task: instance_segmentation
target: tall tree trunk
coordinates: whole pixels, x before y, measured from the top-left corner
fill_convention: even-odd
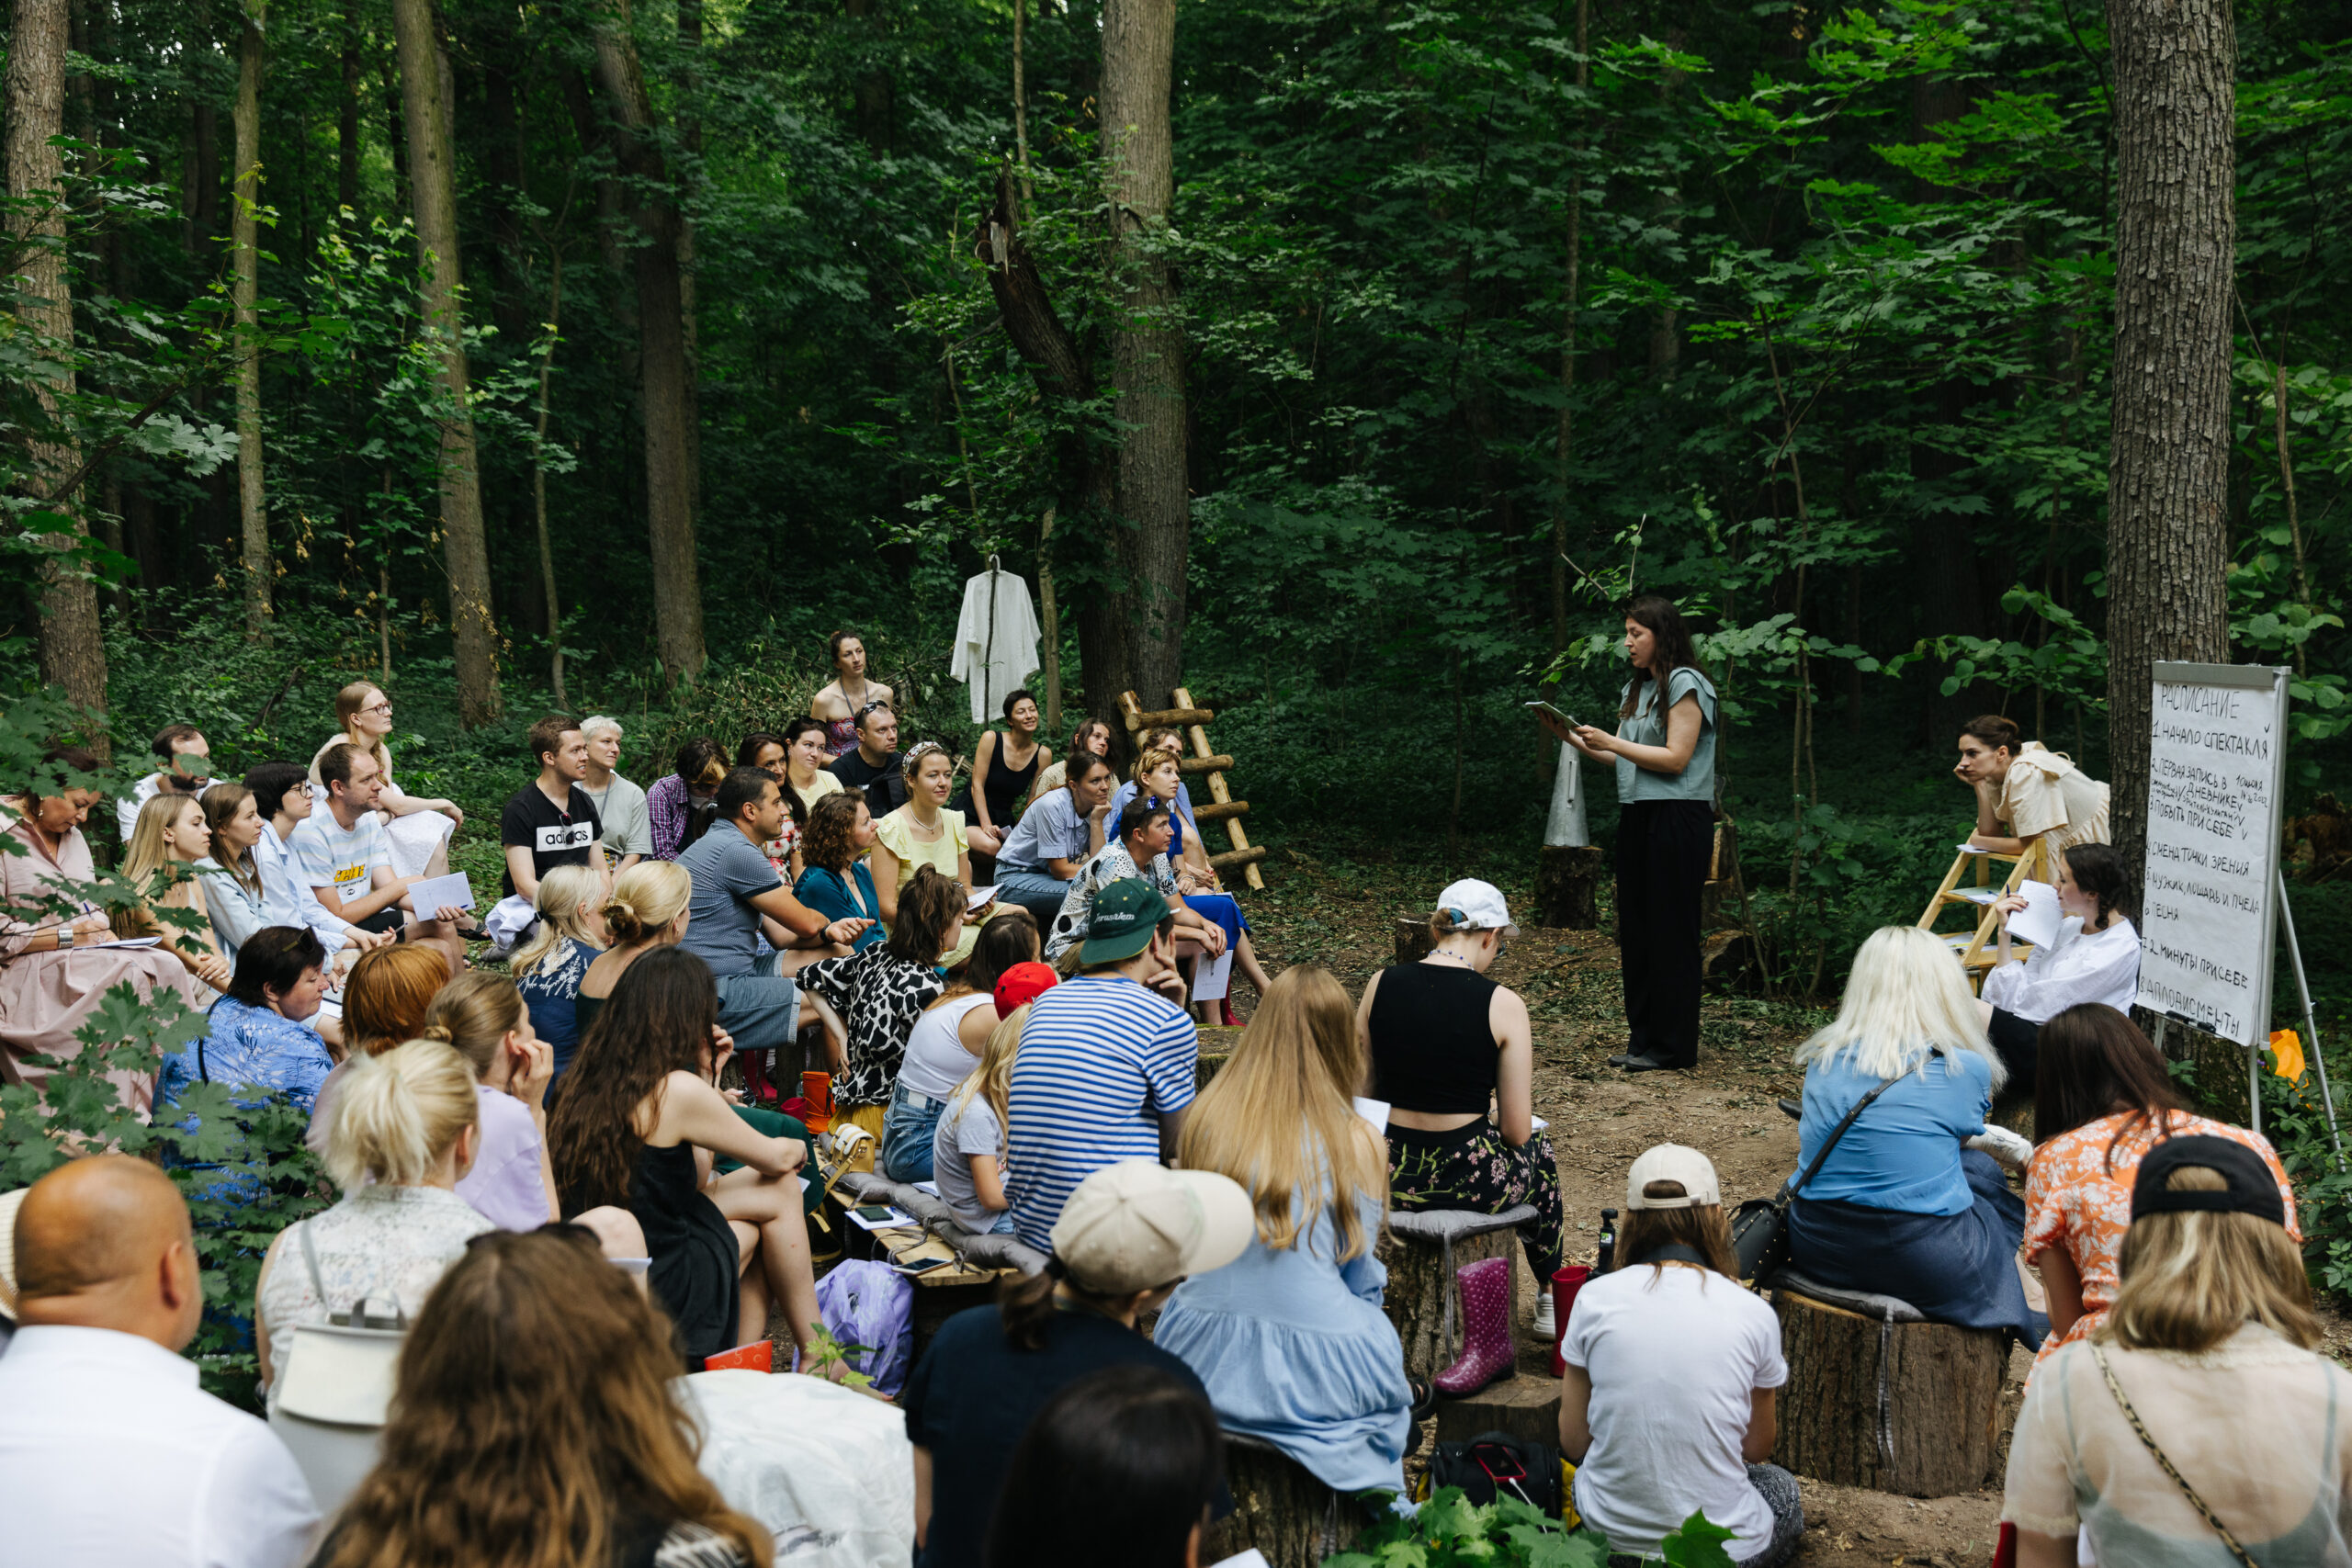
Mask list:
[[[2225,595],[2231,407],[2235,38],[2228,0],[2109,0],[2116,151],[2115,338],[2108,541],[2111,837],[2130,865],[2141,863],[2144,843],[2154,660],[2226,661],[2228,656]]]
[[[647,496],[659,652],[669,680],[693,679],[706,661],[689,468],[692,457],[688,372],[677,243],[677,219],[666,164],[656,139],[653,111],[632,37],[627,0],[612,0],[598,12],[594,41],[596,78],[616,127],[622,167],[638,197],[633,217],[646,240],[636,250]]]
[[[699,376],[700,359],[695,224],[687,210],[692,203],[681,201],[677,243],[681,318],[685,363],[684,386],[687,457],[687,511],[696,520],[700,513]],[[677,137],[689,163],[679,174],[680,192],[695,187],[700,180],[703,131],[698,111],[703,22],[703,0],[677,0],[677,31],[684,66],[678,90],[684,118]]]
[[[359,170],[361,155],[360,101],[362,58],[357,25],[347,18],[340,59],[343,89],[338,107],[337,137],[337,196],[338,216],[346,209],[356,217],[359,193]]]
[[[604,164],[594,180],[597,215],[594,229],[605,294],[605,307],[619,329],[616,335],[622,344],[616,379],[632,387],[639,381],[639,318],[631,265],[622,239],[626,220],[621,185],[610,164]],[[582,71],[569,68],[560,73],[565,99],[584,158],[611,150],[615,140],[597,115],[593,89]]]
[[[233,115],[236,161],[232,197],[233,310],[241,338],[236,370],[237,421],[239,438],[237,467],[246,640],[266,645],[269,639],[272,582],[264,469],[264,437],[257,308],[257,254],[260,167],[259,85],[264,60],[265,0],[247,0],[240,14],[239,83]]]
[[[1555,494],[1553,510],[1553,558],[1550,564],[1550,609],[1553,652],[1556,655],[1566,646],[1568,498],[1573,451],[1573,419],[1570,402],[1575,384],[1581,255],[1582,163],[1570,181],[1559,378],[1562,402],[1558,411],[1555,437]],[[1589,0],[1577,0],[1575,82],[1579,95],[1578,118],[1580,126],[1585,114],[1580,98],[1589,83]]]
[[[10,218],[11,240],[22,255],[15,265],[24,279],[16,311],[22,330],[53,344],[57,357],[40,374],[34,389],[45,417],[61,422],[28,442],[28,488],[66,527],[42,536],[51,556],[41,563],[40,661],[42,682],[61,685],[74,701],[96,711],[106,708],[107,667],[95,587],[79,554],[87,531],[74,497],[59,491],[81,465],[78,446],[62,421],[61,402],[76,391],[70,288],[65,269],[65,213],[62,156],[49,142],[62,132],[69,21],[67,0],[14,0],[6,74],[6,173],[8,196],[22,206]]]
[[[1172,189],[1171,88],[1175,0],[1105,0],[1102,17],[1102,143],[1114,263],[1122,310],[1111,335],[1115,417],[1124,428],[1118,461],[1118,508],[1127,525],[1114,530],[1129,608],[1125,626],[1134,686],[1148,708],[1164,703],[1182,682],[1189,526],[1183,346],[1172,268],[1152,250],[1165,235]],[[1087,671],[1090,705],[1099,713],[1106,700]]]
[[[447,402],[442,420],[440,506],[461,721],[469,726],[491,722],[501,713],[489,576],[459,289],[462,276],[455,200],[451,107],[445,95],[433,0],[391,0],[414,211],[420,246],[425,252],[424,311],[435,338]]]

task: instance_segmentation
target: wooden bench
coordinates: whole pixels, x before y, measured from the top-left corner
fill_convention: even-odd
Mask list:
[[[1399,1334],[1408,1375],[1431,1379],[1450,1366],[1459,1352],[1456,1274],[1462,1266],[1487,1258],[1512,1257],[1518,1244],[1515,1226],[1535,1216],[1534,1208],[1521,1204],[1498,1215],[1463,1211],[1393,1212],[1377,1254],[1389,1271],[1383,1308]],[[1511,1270],[1511,1321],[1517,1333],[1517,1269]]]
[[[1994,1472],[2008,1346],[2006,1333],[1931,1322],[1901,1300],[1827,1288],[1786,1269],[1770,1285],[1790,1377],[1781,1395],[1774,1461],[1793,1472],[1834,1483],[1922,1497],[1946,1496],[1975,1491],[1999,1479]]]
[[[886,1257],[896,1262],[940,1257],[951,1259],[950,1265],[909,1277],[915,1287],[912,1356],[919,1359],[945,1319],[963,1310],[993,1303],[1000,1281],[1010,1273],[1036,1274],[1046,1267],[1046,1256],[1008,1235],[976,1235],[961,1228],[943,1201],[910,1185],[895,1183],[875,1173],[852,1171],[841,1174],[827,1204],[852,1256]],[[844,1209],[864,1203],[888,1204],[915,1218],[916,1225],[868,1232],[850,1222]]]

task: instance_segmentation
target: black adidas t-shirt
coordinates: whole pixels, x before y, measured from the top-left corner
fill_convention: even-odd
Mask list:
[[[550,870],[561,864],[589,864],[591,852],[601,837],[601,821],[588,795],[575,784],[569,787],[568,809],[559,810],[535,783],[527,784],[508,801],[502,816],[502,845],[528,847],[532,852],[534,876],[543,879]],[[515,894],[511,874],[502,874],[502,889],[506,896]]]

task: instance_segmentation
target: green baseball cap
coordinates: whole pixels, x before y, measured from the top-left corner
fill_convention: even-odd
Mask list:
[[[1160,892],[1141,879],[1125,879],[1109,884],[1095,897],[1086,940],[1080,949],[1080,964],[1089,966],[1128,960],[1147,949],[1160,922],[1170,915],[1170,908]]]

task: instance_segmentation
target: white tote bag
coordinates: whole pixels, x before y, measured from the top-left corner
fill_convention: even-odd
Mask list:
[[[322,1517],[331,1517],[374,1465],[394,1385],[396,1362],[407,1325],[396,1303],[390,1316],[370,1315],[364,1297],[341,1314],[330,1310],[327,1323],[300,1325],[294,1329],[285,1373],[267,1420],[297,1460]],[[318,1300],[327,1302],[308,1223],[298,1225],[300,1244]]]

